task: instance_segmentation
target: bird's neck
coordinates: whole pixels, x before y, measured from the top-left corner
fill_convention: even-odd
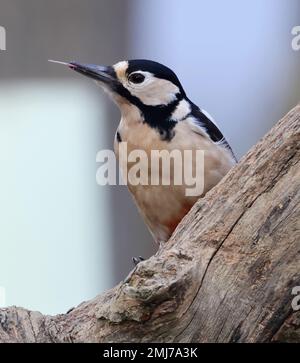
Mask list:
[[[191,114],[192,106],[189,100],[179,94],[175,100],[166,105],[156,106],[146,105],[140,102],[136,102],[139,104],[134,104],[126,102],[119,103],[119,107],[121,111],[122,119],[129,128],[133,127],[139,123],[145,123],[151,128],[157,131],[160,138],[165,141],[170,141],[174,136],[174,129],[177,123],[185,119]]]

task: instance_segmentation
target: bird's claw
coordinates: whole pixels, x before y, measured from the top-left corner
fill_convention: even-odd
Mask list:
[[[125,278],[123,282],[126,283],[128,283],[131,277],[134,272],[137,265],[141,262],[145,260],[143,257],[139,256],[140,257],[132,257],[132,261],[134,265],[134,269],[131,271],[130,272],[126,278]]]
[[[134,265],[135,266],[136,266],[141,262],[145,260],[143,257],[139,256],[137,257],[132,257],[132,261]]]

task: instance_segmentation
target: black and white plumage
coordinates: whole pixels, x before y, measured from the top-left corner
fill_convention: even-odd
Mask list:
[[[142,149],[148,154],[153,150],[194,150],[204,150],[205,154],[204,181],[204,188],[202,196],[209,190],[218,183],[236,162],[233,152],[223,135],[210,116],[189,100],[179,80],[174,72],[160,63],[147,60],[132,60],[119,62],[113,66],[104,67],[100,66],[75,63],[68,63],[69,67],[76,71],[94,79],[108,93],[118,106],[121,112],[121,120],[115,138],[115,151],[118,156],[118,146],[120,142],[127,142],[129,152],[136,149]],[[127,185],[142,215],[154,238],[158,242],[167,241],[179,222],[200,196],[185,196],[185,185]],[[196,165],[192,165],[193,170]]]

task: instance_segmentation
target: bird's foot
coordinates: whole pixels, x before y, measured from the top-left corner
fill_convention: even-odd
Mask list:
[[[138,257],[132,257],[132,261],[134,266],[134,269],[131,271],[130,272],[126,278],[125,278],[123,282],[126,283],[128,283],[132,275],[136,269],[136,267],[140,262],[144,261],[144,258],[140,256]]]
[[[136,266],[141,262],[145,260],[143,257],[139,256],[140,257],[132,257],[132,261],[134,265],[135,266]]]

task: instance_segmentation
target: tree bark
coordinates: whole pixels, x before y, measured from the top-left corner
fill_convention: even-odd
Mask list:
[[[299,160],[300,136],[300,104],[285,116],[227,175],[224,179],[203,198],[199,200],[179,225],[170,240],[154,256],[138,265],[126,280],[114,288],[90,301],[86,301],[65,315],[47,316],[21,308],[13,307],[0,310],[0,342],[269,342],[273,341],[300,342],[300,312],[292,309],[292,288],[300,285],[300,206],[300,164]]]

